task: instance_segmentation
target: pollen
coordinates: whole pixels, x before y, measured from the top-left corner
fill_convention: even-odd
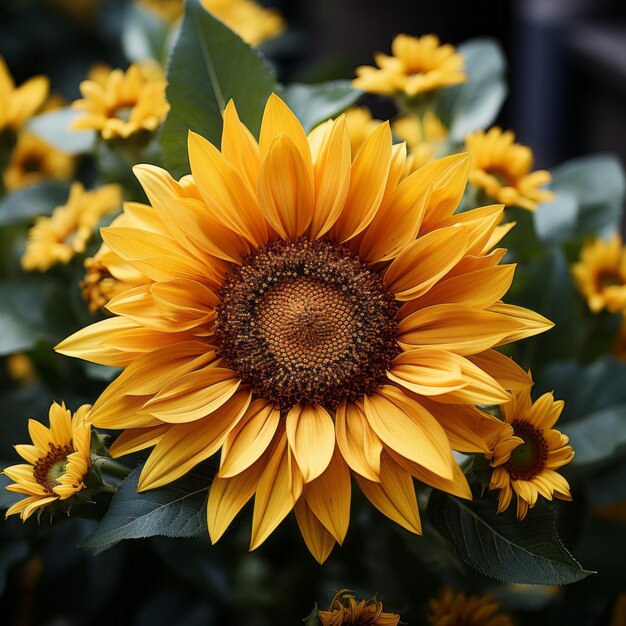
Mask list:
[[[302,402],[321,405],[333,409],[344,399],[352,400],[372,392],[381,385],[390,362],[399,352],[396,340],[398,303],[377,274],[361,259],[346,248],[328,241],[311,241],[303,239],[294,242],[272,241],[245,259],[244,264],[226,278],[221,294],[221,303],[217,313],[216,336],[226,361],[257,394],[274,402],[284,411]]]
[[[53,494],[53,487],[58,484],[57,479],[64,474],[68,455],[75,451],[73,447],[70,443],[63,446],[50,443],[48,452],[35,463],[33,471],[33,476],[38,483],[45,488],[48,493]]]

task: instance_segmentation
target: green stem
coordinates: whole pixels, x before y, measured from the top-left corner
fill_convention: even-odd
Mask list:
[[[103,458],[97,461],[98,468],[102,473],[106,473],[114,477],[121,479],[125,479],[131,471],[131,469],[120,463],[112,459]]]

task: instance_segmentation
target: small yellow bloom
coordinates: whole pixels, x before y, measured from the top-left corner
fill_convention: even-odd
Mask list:
[[[7,371],[12,379],[22,385],[27,386],[33,384],[37,378],[37,373],[31,357],[27,354],[23,353],[16,353],[7,357]]]
[[[352,156],[356,155],[366,140],[377,127],[383,123],[382,120],[374,119],[370,111],[367,107],[362,106],[358,107],[352,107],[345,112],[345,121],[350,143]]]
[[[451,588],[444,588],[438,597],[430,600],[428,620],[429,626],[513,626],[513,622],[510,617],[500,611],[500,605],[493,600],[489,595],[467,595],[463,593],[455,593]]]
[[[609,240],[598,238],[584,245],[578,262],[572,265],[571,271],[579,290],[586,299],[590,310],[594,313],[598,313],[605,309],[612,313],[626,310],[626,249],[623,245],[622,238],[618,233],[614,233]]]
[[[434,113],[429,111],[424,114],[422,123],[417,117],[410,115],[401,116],[392,123],[392,129],[394,136],[406,142],[412,158],[411,171],[416,170],[440,156],[441,149],[447,140],[448,134],[447,130]]]
[[[21,261],[22,268],[27,271],[44,271],[57,264],[66,264],[77,254],[83,253],[95,227],[101,218],[119,209],[121,204],[121,187],[116,184],[109,184],[87,192],[80,183],[74,182],[71,187],[67,203],[55,208],[50,217],[39,217],[29,232],[25,251]]]
[[[262,6],[251,0],[201,0],[202,6],[237,34],[245,41],[251,45],[255,46],[265,41],[276,37],[284,31],[285,27],[284,21],[277,11]],[[165,20],[171,22],[177,21],[183,15],[183,0],[141,0],[140,4],[149,8],[156,12]]]
[[[6,128],[17,130],[30,118],[37,112],[44,102],[48,94],[49,84],[47,77],[37,76],[29,79],[17,88],[3,58],[0,55],[0,132]]]
[[[546,170],[531,171],[533,164],[533,154],[531,148],[514,142],[516,137],[512,131],[503,131],[496,126],[486,132],[481,130],[469,134],[466,138],[465,150],[472,155],[472,168],[470,172],[470,182],[485,192],[491,198],[508,206],[517,206],[534,212],[539,203],[554,200],[553,192],[540,188],[551,181],[551,174]]]
[[[19,135],[15,146],[12,152],[9,164],[4,173],[4,183],[7,190],[12,191],[47,180],[67,180],[71,175],[74,168],[74,159],[69,155],[55,148],[32,133],[22,131]]]
[[[405,93],[409,97],[466,82],[467,77],[464,71],[464,58],[451,44],[440,45],[439,37],[431,34],[418,37],[401,34],[396,36],[391,45],[392,57],[379,52],[373,56],[378,67],[362,66],[356,69],[357,78],[353,80],[353,87],[372,93],[389,94]]]
[[[383,612],[383,604],[374,598],[367,600],[356,600],[354,596],[349,590],[343,589],[335,595],[328,610],[319,612],[319,620],[323,626],[397,626],[400,622],[400,615],[388,613]]]
[[[19,514],[23,522],[36,511],[57,500],[66,500],[86,487],[84,479],[90,468],[90,454],[91,426],[87,419],[91,405],[82,405],[73,416],[64,404],[53,403],[49,412],[50,428],[34,420],[29,420],[29,432],[34,445],[15,445],[16,452],[28,463],[6,467],[3,473],[15,482],[5,489],[27,496],[7,509],[6,516]]]
[[[563,500],[571,500],[568,481],[556,471],[574,458],[573,449],[567,445],[570,438],[553,428],[561,413],[564,405],[563,401],[555,401],[551,393],[546,393],[533,404],[530,395],[530,389],[513,393],[512,400],[500,406],[506,422],[512,426],[513,434],[504,434],[496,444],[491,464],[494,468],[489,489],[499,491],[498,513],[506,510],[511,502],[513,493],[517,494],[517,515],[520,520],[524,519],[529,509],[535,505],[539,495],[549,500],[556,498]]]
[[[170,108],[165,97],[166,81],[162,69],[156,63],[133,64],[125,71],[117,69],[111,71],[105,81],[100,70],[96,80],[85,80],[79,85],[83,98],[74,102],[71,107],[84,111],[84,114],[76,118],[71,125],[72,130],[96,130],[107,140],[117,137],[126,138],[140,131],[154,132],[165,117]]]

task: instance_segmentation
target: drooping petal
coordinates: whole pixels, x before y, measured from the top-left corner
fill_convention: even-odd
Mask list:
[[[296,504],[294,508],[297,522],[301,533],[306,544],[309,550],[318,563],[323,564],[332,551],[336,542],[334,538],[319,520],[309,507],[305,499],[301,498]]]
[[[528,388],[534,384],[530,373],[526,372],[511,358],[495,350],[491,349],[484,352],[469,356],[468,359],[495,379],[507,390],[518,391]]]

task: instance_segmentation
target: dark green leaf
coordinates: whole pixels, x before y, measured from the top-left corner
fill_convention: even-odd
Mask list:
[[[563,546],[556,532],[554,512],[548,504],[539,504],[530,511],[526,519],[521,522],[516,519],[514,507],[501,514],[496,513],[496,502],[492,499],[464,501],[436,491],[431,497],[428,508],[428,515],[435,528],[448,540],[459,558],[483,574],[499,580],[514,583],[563,585],[578,581],[589,575]]]
[[[500,45],[493,39],[474,39],[461,44],[458,48],[465,58],[465,69],[469,80],[465,83],[442,91],[437,107],[438,116],[449,126],[451,142],[463,142],[467,133],[490,126],[496,118],[507,95],[507,89],[505,81],[506,61]]]
[[[161,141],[166,165],[175,176],[181,176],[189,172],[187,153],[187,138],[189,129],[198,133],[216,145],[220,144],[222,125],[222,112],[230,99],[234,100],[240,118],[253,133],[258,133],[264,107],[269,95],[277,88],[273,70],[261,56],[238,36],[204,9],[199,0],[187,0],[183,24],[169,61],[167,77],[168,81],[167,98],[172,108],[162,128]]]
[[[95,132],[87,130],[70,130],[70,124],[82,112],[68,107],[44,113],[31,119],[28,124],[29,130],[43,139],[57,149],[71,155],[75,155],[90,152],[95,144]]]
[[[160,488],[138,493],[136,488],[142,467],[137,467],[122,484],[112,500],[109,510],[99,525],[80,545],[89,548],[105,548],[125,539],[134,539],[161,535],[171,537],[190,537],[203,535],[207,532],[206,517],[206,506],[210,481],[205,476],[192,472],[171,484]]]
[[[0,227],[31,221],[40,215],[50,215],[55,207],[64,204],[67,200],[70,186],[66,183],[46,182],[38,185],[22,189],[8,195],[0,202]]]
[[[292,83],[286,87],[281,95],[300,120],[306,132],[308,132],[323,121],[336,116],[355,103],[362,93],[351,86],[351,82],[345,79],[312,85],[297,83]]]

